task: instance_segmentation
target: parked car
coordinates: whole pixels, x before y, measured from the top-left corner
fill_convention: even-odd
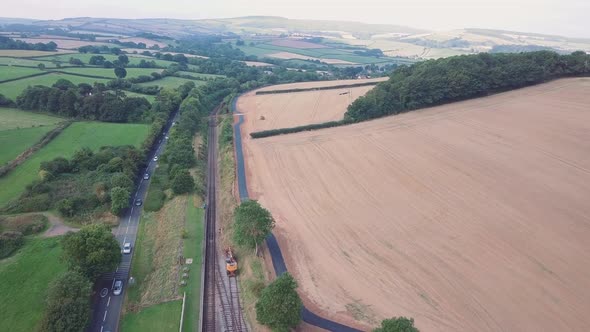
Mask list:
[[[137,206],[141,206],[142,204],[142,200],[138,198],[138,199],[135,200],[135,205]]]
[[[145,173],[143,178],[144,180],[148,180],[150,177],[149,173]]]
[[[120,295],[122,292],[123,284],[122,280],[116,280],[114,285],[113,288],[113,294],[116,295]]]
[[[123,253],[126,254],[130,254],[131,252],[131,244],[129,243],[124,243],[123,248]]]

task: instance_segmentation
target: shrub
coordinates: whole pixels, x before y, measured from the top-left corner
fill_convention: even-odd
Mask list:
[[[182,194],[191,192],[194,190],[195,184],[194,179],[186,169],[177,171],[174,177],[171,182],[171,187],[175,194]]]
[[[47,293],[45,313],[41,325],[40,331],[45,332],[75,332],[84,330],[90,317],[90,299],[92,287],[92,283],[80,273],[72,271],[68,271],[51,283]]]
[[[5,258],[11,255],[24,244],[24,238],[22,233],[17,231],[7,231],[0,234],[0,259]]]
[[[115,187],[111,189],[111,212],[116,215],[119,215],[125,208],[129,207],[130,192],[128,189],[120,187]]]

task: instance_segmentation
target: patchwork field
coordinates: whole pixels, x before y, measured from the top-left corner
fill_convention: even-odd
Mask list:
[[[425,331],[590,331],[590,255],[586,241],[590,235],[590,112],[590,78],[575,78],[562,80],[497,95],[422,110],[348,126],[254,140],[249,138],[248,125],[243,135],[250,195],[271,211],[277,222],[275,231],[291,272],[296,276],[306,303],[331,317],[345,321],[353,318],[371,327],[387,316],[414,316],[418,328]],[[240,108],[248,120],[257,110]]]
[[[50,55],[59,54],[71,53],[73,51],[60,50],[54,51],[56,52],[45,51],[23,50],[0,50],[0,57],[41,57]]]
[[[92,56],[96,56],[98,54],[92,54],[76,53],[74,54],[56,55],[37,58],[40,60],[48,60],[46,61],[56,60],[60,61],[64,63],[68,63],[69,59],[72,57],[79,59],[85,64],[88,64]],[[159,66],[163,67],[167,67],[175,62],[163,60],[131,54],[128,54],[129,64],[132,65],[138,65],[141,60],[149,61],[153,61]],[[113,61],[119,58],[118,56],[110,54],[99,54],[102,56],[108,61]]]
[[[246,119],[246,124],[251,132],[280,128],[294,127],[312,123],[320,123],[341,120],[348,106],[355,99],[371,90],[375,86],[364,86],[360,87],[347,88],[280,94],[273,94],[255,95],[256,90],[248,93],[238,100],[238,109],[243,110],[249,110]]]
[[[27,185],[37,178],[37,176],[41,162],[53,159],[57,157],[63,157],[68,158],[76,151],[83,147],[87,147],[96,150],[102,146],[107,146],[130,145],[139,146],[145,138],[149,129],[149,125],[141,124],[122,124],[91,122],[76,122],[71,125],[55,138],[47,145],[38,151],[18,167],[0,179],[0,206],[5,205],[9,201],[19,196],[24,190]]]

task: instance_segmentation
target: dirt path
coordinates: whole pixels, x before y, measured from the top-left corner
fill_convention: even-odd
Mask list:
[[[50,227],[48,228],[42,236],[45,237],[53,237],[62,235],[70,231],[76,232],[80,229],[75,228],[65,225],[61,219],[53,214],[48,212],[43,212],[39,213],[47,217],[50,223]]]

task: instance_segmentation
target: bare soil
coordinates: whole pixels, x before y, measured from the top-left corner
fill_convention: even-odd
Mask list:
[[[250,196],[270,210],[277,221],[276,232],[289,269],[298,280],[302,294],[330,316],[372,325],[384,318],[394,316],[413,316],[419,329],[427,331],[590,331],[590,251],[587,244],[590,234],[590,78],[575,78],[562,80],[497,95],[422,110],[348,126],[252,140],[248,135],[253,126],[245,126],[243,135]],[[257,110],[246,108],[249,102],[241,101],[239,105],[247,118],[257,115]],[[293,98],[288,94],[279,94],[286,99]]]
[[[76,233],[80,229],[68,226],[64,224],[62,219],[51,213],[47,212],[43,212],[39,213],[44,215],[48,218],[50,225],[43,235],[45,237],[53,237],[63,235],[71,231]]]

